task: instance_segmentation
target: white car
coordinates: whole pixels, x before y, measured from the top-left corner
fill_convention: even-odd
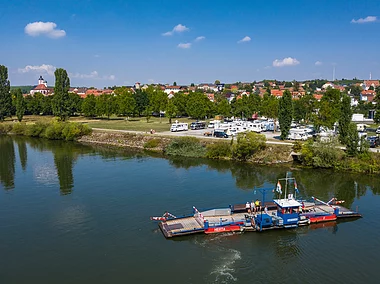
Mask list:
[[[380,134],[380,127],[378,127],[377,131],[376,129],[376,134]]]

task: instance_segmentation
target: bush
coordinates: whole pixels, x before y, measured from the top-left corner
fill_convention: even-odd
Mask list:
[[[206,153],[206,151],[205,147],[203,147],[198,139],[194,137],[178,137],[180,138],[175,138],[166,148],[165,150],[166,154],[170,155],[174,155],[190,157],[204,157]]]
[[[344,156],[344,152],[338,147],[339,145],[338,140],[334,139],[325,143],[321,141],[314,143],[311,141],[309,141],[303,145],[301,152],[301,160],[304,165],[310,166],[318,168],[332,168],[338,165]]]
[[[32,124],[27,126],[25,133],[25,135],[35,137],[43,137],[44,135],[44,133],[48,125],[48,124],[40,122],[36,122],[38,123]]]
[[[292,150],[296,153],[300,152],[302,149],[302,142],[298,141],[295,141],[293,144]]]
[[[233,148],[232,153],[234,158],[240,160],[246,160],[259,151],[265,148],[265,145],[266,139],[264,135],[258,134],[254,132],[250,132],[246,133],[243,133],[238,135],[237,139],[237,143],[233,145]]]
[[[231,147],[229,143],[222,142],[218,142],[216,143],[207,145],[206,148],[206,156],[207,158],[216,159],[220,159],[227,158],[231,157]]]
[[[160,144],[160,139],[152,139],[148,141],[142,146],[147,149],[154,148],[158,147]]]
[[[17,135],[25,135],[26,129],[27,129],[27,125],[24,123],[14,123],[12,129],[12,133],[13,133]]]
[[[47,126],[44,133],[43,132],[43,137],[52,140],[59,140],[63,139],[63,130],[65,126],[65,124],[60,122],[55,121],[47,125]]]
[[[5,134],[9,133],[12,129],[12,125],[5,123],[0,123],[0,134]]]

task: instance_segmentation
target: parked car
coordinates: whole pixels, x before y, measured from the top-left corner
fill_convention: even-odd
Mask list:
[[[214,137],[223,138],[227,138],[229,137],[228,134],[223,131],[221,131],[215,130],[213,134]]]
[[[371,136],[367,137],[367,139],[368,143],[369,141],[369,146],[372,148],[374,148],[378,146],[379,146],[380,143],[379,138],[378,136]]]
[[[380,127],[378,127],[377,131],[376,129],[376,134],[380,134]]]

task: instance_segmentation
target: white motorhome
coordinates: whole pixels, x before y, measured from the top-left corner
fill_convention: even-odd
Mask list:
[[[187,131],[188,129],[188,123],[180,123],[176,122],[171,125],[170,131],[172,132],[183,131]]]

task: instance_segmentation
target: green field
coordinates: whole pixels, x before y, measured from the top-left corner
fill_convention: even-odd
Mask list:
[[[129,130],[136,131],[149,132],[152,128],[157,132],[169,131],[171,125],[166,117],[158,118],[160,117],[151,117],[148,123],[145,117],[130,117],[127,121],[126,118],[115,117],[111,117],[109,120],[104,118],[98,118],[92,119],[80,116],[78,117],[71,117],[69,121],[74,122],[86,123],[92,128],[98,128],[120,130]],[[55,118],[52,116],[25,115],[22,122],[30,123],[34,123],[38,121],[49,121]],[[178,122],[190,123],[196,120],[193,119],[183,118],[177,118]],[[9,122],[13,120],[8,118],[5,120]],[[176,119],[172,119],[172,123],[174,123]],[[13,118],[14,121],[17,118]]]

